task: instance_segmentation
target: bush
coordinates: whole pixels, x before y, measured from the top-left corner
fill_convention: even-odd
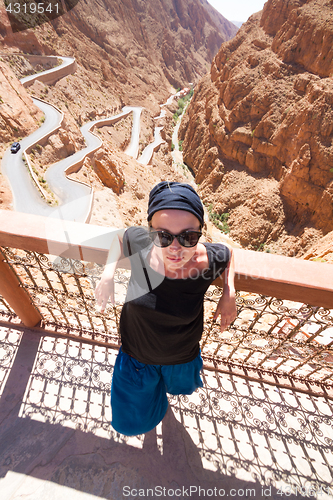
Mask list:
[[[184,108],[187,103],[191,98],[193,94],[193,86],[190,91],[187,95],[183,97],[178,100],[178,108],[176,112],[174,113],[173,118],[175,122],[176,123],[179,117],[183,112]]]
[[[213,211],[213,206],[211,203],[208,207],[209,217],[210,221],[219,229],[223,232],[225,233],[229,233],[230,229],[227,222],[230,215],[229,213],[218,214],[218,213]]]

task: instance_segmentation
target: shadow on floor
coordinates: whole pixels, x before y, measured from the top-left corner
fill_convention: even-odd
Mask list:
[[[0,371],[2,378],[0,409],[0,480],[1,500],[24,498],[33,500],[102,498],[115,500],[129,498],[220,498],[224,497],[265,499],[297,498],[304,497],[331,498],[333,434],[331,401],[276,389],[230,376],[204,372],[204,387],[191,396],[170,397],[170,407],[161,425],[145,435],[130,438],[117,434],[110,425],[109,390],[116,351],[57,337],[41,337],[27,330],[23,333],[5,328],[1,330]]]

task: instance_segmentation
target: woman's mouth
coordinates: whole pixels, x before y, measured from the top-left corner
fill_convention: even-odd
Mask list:
[[[182,257],[181,256],[177,257],[175,256],[173,257],[171,256],[166,257],[172,262],[177,263],[181,261],[182,259]]]

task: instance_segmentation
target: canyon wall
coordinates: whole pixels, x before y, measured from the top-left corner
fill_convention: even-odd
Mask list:
[[[261,248],[291,255],[301,255],[319,240],[333,230],[333,38],[333,15],[332,2],[327,0],[268,0],[262,12],[251,16],[231,41],[224,43],[213,61],[210,73],[203,78],[197,86],[181,130],[185,162],[193,169],[200,193],[207,204],[212,204],[212,210],[219,214],[227,213],[231,236],[244,246],[256,249]]]
[[[36,28],[12,34],[4,8],[0,6],[0,51],[18,50],[35,54],[53,54],[75,56],[79,69],[79,75],[84,82],[89,82],[94,90],[110,94],[121,104],[141,104],[152,107],[169,95],[171,85],[177,88],[196,81],[207,72],[213,58],[223,42],[235,35],[238,29],[216,11],[204,0],[103,0],[102,2],[81,0],[72,10],[55,20]],[[97,102],[104,103],[102,97],[97,96]]]
[[[38,127],[43,114],[34,104],[31,98],[27,92],[22,86],[9,66],[5,61],[0,59],[0,142],[8,142],[13,136],[13,131],[17,137],[22,137],[28,134]]]
[[[50,164],[83,147],[84,143],[79,127],[88,121],[117,114],[124,105],[139,105],[145,107],[146,121],[150,123],[149,132],[141,141],[140,146],[153,139],[154,122],[151,117],[160,113],[159,104],[165,101],[177,88],[199,80],[207,71],[222,42],[231,38],[237,31],[236,27],[225,19],[204,0],[80,0],[72,10],[59,18],[35,28],[13,33],[2,1],[0,5],[0,123],[0,157],[13,140],[19,140],[40,126],[42,114],[33,104],[30,96],[38,97],[60,108],[65,117],[60,131],[49,139],[47,145],[35,155],[44,172]],[[34,67],[17,53],[46,55],[75,56],[77,63],[77,71],[50,86],[37,81],[26,91],[17,80],[23,76],[47,68],[45,64]],[[0,172],[0,204],[10,209],[11,194],[3,176]],[[123,186],[124,181],[120,172],[118,186]],[[117,139],[112,144],[112,148],[117,149]]]

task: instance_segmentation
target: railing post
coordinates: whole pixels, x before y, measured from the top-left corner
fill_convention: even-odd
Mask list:
[[[23,287],[19,278],[7,262],[1,250],[0,251],[0,293],[19,317],[25,326],[30,327],[34,327],[42,320],[42,316],[33,304],[33,302],[27,292]]]

